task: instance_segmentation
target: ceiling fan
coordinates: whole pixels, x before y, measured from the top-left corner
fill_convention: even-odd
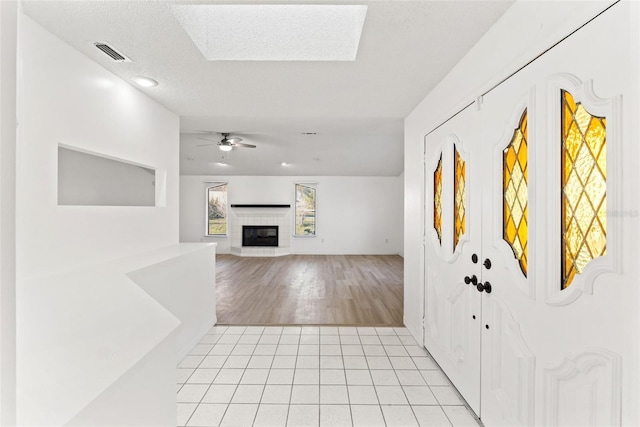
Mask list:
[[[241,143],[243,139],[239,137],[229,137],[230,133],[221,133],[222,137],[223,137],[217,144],[220,150],[225,151],[231,151],[234,147],[255,148],[256,146],[252,144]],[[214,140],[206,138],[200,137],[197,139],[201,139],[206,141],[215,142]],[[212,144],[201,144],[200,146],[206,146]]]

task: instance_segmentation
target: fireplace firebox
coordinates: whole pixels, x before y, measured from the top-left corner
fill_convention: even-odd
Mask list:
[[[278,225],[243,225],[242,228],[243,232],[242,236],[242,246],[257,246],[278,247]]]

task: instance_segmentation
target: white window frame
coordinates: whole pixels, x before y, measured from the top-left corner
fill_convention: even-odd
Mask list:
[[[301,237],[310,238],[317,237],[318,233],[318,200],[317,183],[309,183],[299,182],[294,184],[294,196],[293,235],[295,237]],[[314,234],[298,234],[297,231],[298,202],[297,200],[298,186],[302,186],[304,187],[313,189],[314,193]]]
[[[229,213],[228,194],[228,182],[208,182],[205,191],[205,236],[210,237],[227,237],[229,232],[229,218],[228,211]],[[209,226],[209,199],[210,191],[213,189],[222,186],[226,186],[225,192],[226,196],[225,205],[225,226],[226,232],[218,234],[211,234]]]

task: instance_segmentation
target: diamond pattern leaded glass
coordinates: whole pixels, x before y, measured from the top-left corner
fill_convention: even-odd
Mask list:
[[[514,132],[511,142],[503,152],[503,237],[510,245],[525,277],[527,276],[528,215],[528,152],[527,128],[528,120],[526,108],[523,113],[518,127]]]
[[[466,192],[465,188],[466,170],[466,164],[454,144],[454,227],[454,234],[453,239],[454,247],[454,251],[461,237],[465,233],[466,211]]]
[[[576,274],[580,274],[590,261],[606,254],[606,118],[591,115],[580,103],[576,103],[572,95],[566,91],[562,91],[562,231],[562,289],[568,288]]]
[[[442,155],[441,155],[436,169],[434,172],[434,227],[437,233],[440,244],[442,241]]]

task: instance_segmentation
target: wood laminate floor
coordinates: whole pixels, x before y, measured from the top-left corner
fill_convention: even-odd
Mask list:
[[[216,288],[218,324],[239,325],[332,325],[402,326],[403,322],[403,258],[396,255],[292,255],[280,257],[240,257],[232,255],[218,254],[216,264]]]

